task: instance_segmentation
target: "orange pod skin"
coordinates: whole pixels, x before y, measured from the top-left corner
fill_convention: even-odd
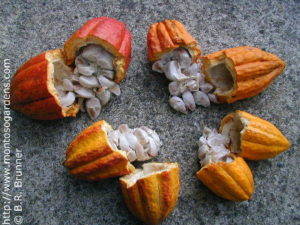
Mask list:
[[[160,22],[152,24],[149,29],[147,35],[148,57],[149,61],[153,62],[160,59],[162,55],[171,51],[177,48],[182,47],[188,49],[192,56],[195,63],[199,59],[201,55],[201,51],[196,40],[192,36],[186,29],[182,23],[176,20],[165,20]]]
[[[127,160],[126,153],[112,148],[108,140],[107,135],[107,131],[112,130],[111,126],[103,120],[95,123],[89,127],[85,129],[72,141],[67,149],[66,154],[66,159],[64,163],[64,166],[69,169],[69,174],[77,178],[84,180],[93,181],[97,181],[103,179],[125,175],[130,173],[135,170],[134,166]]]
[[[230,163],[222,162],[213,163],[206,166],[200,169],[196,174],[199,180],[218,196],[232,201],[241,201],[250,200],[251,197],[254,191],[254,185],[253,176],[251,171],[249,167],[242,157],[238,157],[232,156],[234,159],[234,161]]]
[[[70,116],[75,117],[79,109],[78,105],[74,105],[68,108],[64,108],[60,106],[56,91],[53,83],[54,75],[54,62],[58,61],[64,64],[64,57],[61,49],[57,49],[53,50],[49,50],[34,57],[29,60],[17,70],[11,81],[11,108],[22,113],[31,118],[41,120],[51,120],[58,119]],[[71,69],[66,67],[66,69],[71,71]]]
[[[178,198],[180,189],[179,167],[177,163],[162,163],[165,164],[173,164],[174,168],[159,173],[155,173],[146,177],[137,180],[135,184],[129,187],[125,179],[122,177],[119,179],[122,193],[125,200],[127,206],[132,213],[142,221],[146,224],[156,225],[161,223],[174,209],[177,203]]]
[[[253,115],[243,111],[237,110],[236,112],[229,114],[222,119],[220,129],[220,133],[224,129],[224,125],[234,119],[235,114],[244,121],[244,128],[241,132],[240,146],[241,152],[237,154],[241,157],[251,160],[260,160],[272,158],[283,152],[287,150],[291,145],[287,138],[280,132],[278,128],[271,123],[265,120]]]
[[[129,65],[131,58],[131,34],[124,23],[113,18],[107,17],[97,17],[99,18],[94,18],[88,21],[81,27],[65,42],[64,49],[65,51],[67,64],[70,65],[74,63],[75,58],[78,53],[80,48],[89,44],[96,44],[101,46],[115,57],[114,64],[116,71],[115,82],[119,83],[125,78],[127,69]]]
[[[210,69],[221,62],[225,62],[227,68],[231,73],[233,80],[233,88],[225,94],[215,93],[220,103],[232,103],[239,100],[255,96],[263,91],[271,84],[274,79],[282,73],[285,67],[285,62],[275,55],[257,48],[248,46],[241,46],[239,47],[231,48],[222,50],[202,57],[202,70],[206,77],[207,81],[214,85],[209,72]]]

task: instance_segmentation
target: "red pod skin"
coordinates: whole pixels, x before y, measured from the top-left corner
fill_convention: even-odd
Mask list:
[[[43,120],[51,120],[58,119],[69,116],[75,116],[78,111],[78,107],[74,105],[68,108],[63,108],[59,105],[59,101],[53,83],[53,76],[54,70],[53,61],[60,61],[64,64],[64,57],[61,49],[56,49],[54,50],[50,50],[40,54],[30,59],[17,70],[11,81],[11,108],[24,114],[34,119]]]
[[[127,69],[129,65],[131,58],[131,34],[124,23],[113,18],[107,17],[101,17],[97,18],[94,18],[88,21],[71,36],[66,42],[64,46],[66,57],[66,61],[69,66],[74,62],[75,58],[78,53],[80,48],[88,44],[96,44],[101,46],[113,55],[115,56],[114,67],[115,65],[116,73],[115,82],[119,83],[125,78]]]

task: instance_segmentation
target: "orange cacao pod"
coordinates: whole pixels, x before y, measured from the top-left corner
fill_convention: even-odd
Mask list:
[[[258,48],[246,46],[239,47],[226,49],[204,56],[202,60],[202,70],[206,76],[207,81],[208,81],[217,88],[214,93],[218,98],[219,102],[223,103],[225,102],[230,103],[257,95],[269,86],[273,80],[282,73],[285,67],[285,63],[280,58],[273,54],[264,51]]]
[[[237,112],[231,113],[224,117],[222,121],[221,120],[220,132],[228,136],[232,136],[233,132],[238,132],[238,140],[232,140],[230,148],[232,152],[244,158],[252,160],[257,160],[266,159],[274,157],[289,148],[290,144],[286,137],[271,123],[258,117],[243,111],[237,110]]]
[[[236,157],[232,155],[233,161],[229,163],[223,162],[212,163],[207,165],[199,170],[196,175],[201,182],[217,195],[223,198],[233,201],[240,201],[249,200],[254,191],[254,184],[252,172],[247,164],[242,157]]]
[[[103,120],[98,122],[97,122],[92,125],[84,130],[72,141],[67,149],[66,155],[66,159],[63,165],[68,168],[70,175],[74,176],[80,179],[94,181],[112,177],[120,176],[128,174],[135,170],[134,166],[129,162],[124,152],[113,148],[110,143],[107,136],[108,131],[112,130],[111,126]]]
[[[133,173],[120,178],[121,189],[126,203],[131,212],[146,224],[159,224],[172,212],[176,205],[180,189],[179,168],[177,163],[147,163],[142,165],[144,170],[138,169]]]
[[[54,85],[54,74],[64,71],[66,73],[71,73],[71,69],[64,64],[64,56],[61,49],[57,49],[55,50],[50,50],[34,57],[28,61],[18,69],[11,81],[11,108],[24,114],[34,119],[47,120],[57,119],[69,116],[75,116],[79,109],[79,107],[76,103],[69,107],[62,107],[59,102],[58,95]]]
[[[155,61],[159,59],[162,55],[175,49],[181,47],[188,49],[192,56],[194,63],[199,59],[201,55],[201,51],[198,46],[197,42],[192,36],[186,29],[182,23],[176,20],[165,20],[160,22],[152,24],[149,29],[147,37],[148,55],[148,59],[151,61]]]

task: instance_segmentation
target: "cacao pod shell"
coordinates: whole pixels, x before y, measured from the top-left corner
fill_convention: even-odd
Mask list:
[[[161,58],[161,56],[177,48],[182,47],[188,49],[192,56],[195,63],[199,59],[201,55],[201,51],[196,40],[192,36],[186,29],[184,25],[180,22],[176,20],[165,20],[160,22],[152,24],[149,29],[147,36],[148,55],[148,59],[152,62],[157,60]]]
[[[64,56],[61,49],[56,49],[47,51],[30,59],[17,70],[11,81],[11,108],[24,114],[34,119],[43,120],[53,120],[71,116],[75,117],[79,109],[79,105],[75,104],[68,107],[62,107],[59,102],[58,94],[54,86],[54,73],[59,73],[62,68],[71,73],[71,69],[64,64]]]
[[[209,164],[199,170],[196,174],[199,180],[218,196],[232,201],[242,201],[250,199],[254,191],[254,184],[252,172],[247,164],[242,157],[236,157],[232,155],[233,161],[229,163],[224,162],[220,162]]]
[[[238,155],[246,159],[255,160],[259,160],[271,158],[276,156],[289,148],[290,144],[287,138],[280,132],[278,128],[271,123],[258,117],[243,111],[237,110],[236,112],[226,115],[221,122],[220,130],[221,134],[225,129],[225,125],[234,120],[236,115],[243,124],[243,129],[240,133],[240,151]]]
[[[95,123],[89,127],[85,129],[72,141],[67,149],[66,154],[66,159],[63,165],[68,168],[71,175],[84,180],[95,181],[107,178],[115,177],[125,175],[130,173],[135,170],[134,166],[128,160],[125,152],[112,148],[107,137],[107,131],[112,129],[110,125],[103,120]]]
[[[115,78],[115,82],[119,83],[125,78],[127,69],[129,65],[131,58],[131,34],[124,23],[113,18],[107,17],[97,17],[99,18],[94,18],[88,21],[73,34],[66,42],[64,46],[66,57],[67,64],[69,65],[73,64],[76,56],[79,52],[80,48],[89,44],[94,44],[99,45],[112,54],[115,58],[114,62],[114,66],[116,70]]]
[[[130,181],[130,177],[134,176],[142,170],[138,169],[134,173],[120,178],[120,183],[122,192],[126,203],[130,211],[142,221],[147,224],[159,224],[172,212],[176,205],[179,193],[180,187],[179,168],[177,163],[147,163],[143,165],[144,168],[150,165],[166,168],[168,168],[153,172],[145,177],[139,178],[134,182]]]
[[[224,91],[216,91],[214,92],[220,103],[231,103],[243,99],[255,96],[260,93],[268,87],[276,77],[282,73],[285,67],[285,62],[275,55],[254,47],[244,46],[226,49],[204,56],[202,60],[202,70],[206,77],[207,81],[216,87],[218,81],[226,80],[231,83],[231,88]],[[220,65],[224,66],[230,75],[216,78],[214,82],[213,73],[214,75],[213,69]]]

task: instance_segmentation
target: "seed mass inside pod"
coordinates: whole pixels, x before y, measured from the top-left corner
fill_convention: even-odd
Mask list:
[[[226,162],[228,163],[233,161],[230,155],[232,152],[237,154],[241,152],[241,136],[245,130],[248,122],[245,118],[241,118],[236,113],[232,120],[226,122],[223,127],[221,133],[214,129],[210,129],[205,127],[203,132],[203,136],[200,137],[199,142],[199,148],[198,155],[202,167],[207,165],[211,163],[222,162]]]
[[[112,94],[116,95],[120,95],[120,88],[118,84],[114,82],[115,73],[114,64],[114,56],[98,45],[92,44],[88,44],[88,45],[81,47],[75,60],[75,67],[73,73],[66,72],[61,65],[56,66],[57,71],[59,68],[61,72],[55,73],[56,75],[54,85],[58,93],[58,97],[62,106],[64,107],[68,107],[74,104],[75,102],[80,105],[81,111],[87,111],[92,119],[96,119],[100,114],[102,106],[106,105],[111,98]],[[88,100],[92,98],[98,98],[100,101],[92,100]],[[73,99],[73,94],[77,96]],[[104,92],[107,94],[99,94]]]
[[[230,151],[227,147],[230,141],[228,137],[224,135],[218,133],[216,130],[205,127],[203,131],[203,136],[200,137],[199,142],[198,158],[200,159],[201,166],[203,167],[207,165],[212,163],[223,162],[228,162],[228,163],[233,161],[230,155]]]
[[[155,131],[147,127],[143,127],[131,129],[125,124],[121,124],[118,129],[114,130],[108,131],[107,136],[110,144],[114,149],[118,149],[126,152],[127,157],[130,162],[135,161],[143,161],[148,160],[157,155],[160,148],[162,144],[158,135]]]
[[[169,85],[170,98],[169,103],[171,107],[175,110],[185,114],[189,111],[194,111],[196,105],[200,105],[206,107],[210,106],[210,102],[218,103],[216,98],[213,93],[215,88],[210,84],[205,81],[204,75],[200,73],[200,63],[193,63],[191,54],[190,54],[188,49],[181,47],[163,55],[160,59],[153,63],[152,70],[157,72],[164,73],[167,78],[171,81]],[[212,99],[213,101],[209,100]]]

